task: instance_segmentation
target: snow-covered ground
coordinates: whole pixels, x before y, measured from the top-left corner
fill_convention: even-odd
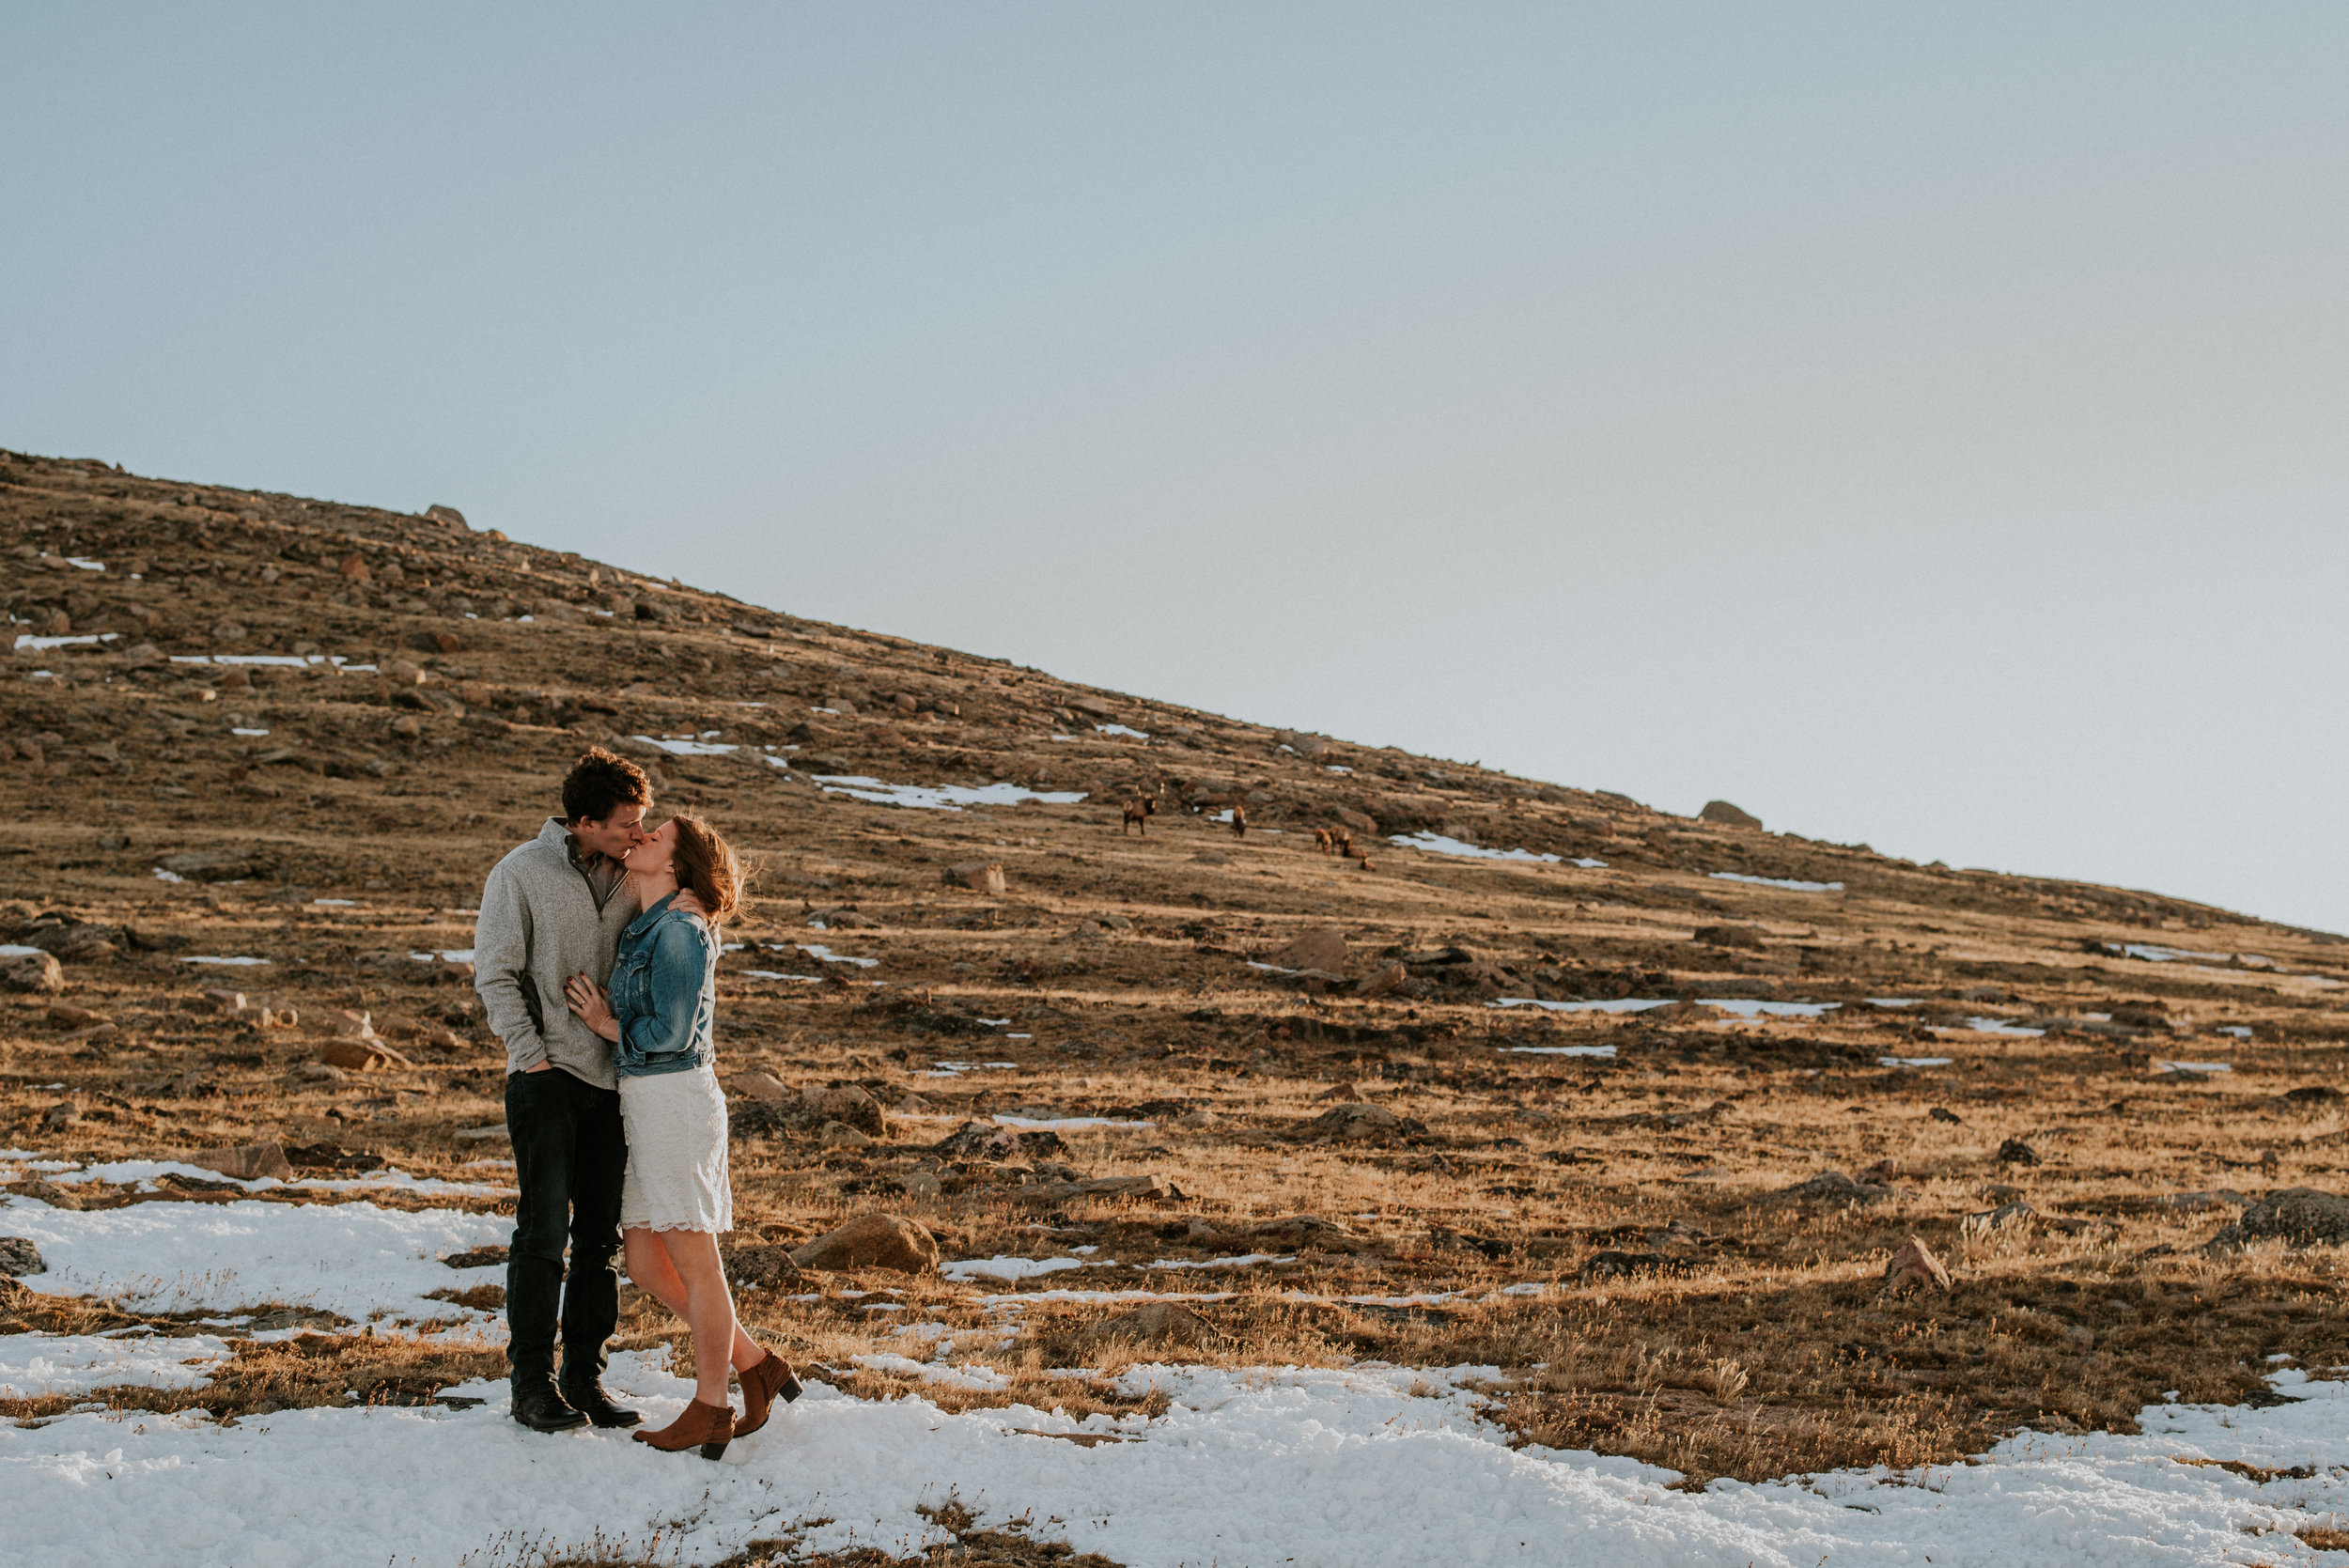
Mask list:
[[[904,1554],[944,1540],[914,1509],[957,1498],[979,1516],[1141,1568],[1255,1564],[1596,1563],[1691,1565],[2197,1563],[2318,1560],[2288,1532],[2349,1509],[2349,1386],[2281,1370],[2272,1408],[2152,1406],[2140,1436],[2016,1437],[1974,1463],[1904,1474],[1875,1470],[1673,1491],[1671,1473],[1620,1458],[1511,1446],[1481,1409],[1488,1368],[1417,1369],[1365,1364],[1345,1369],[1133,1366],[1119,1375],[1128,1392],[1164,1391],[1164,1416],[1083,1419],[1026,1405],[949,1414],[926,1398],[856,1401],[811,1374],[807,1396],[717,1463],[651,1452],[620,1433],[531,1434],[507,1420],[498,1382],[447,1389],[483,1405],[295,1409],[220,1426],[200,1418],[86,1408],[31,1425],[0,1424],[0,1556],[50,1568],[122,1564],[455,1563],[496,1542],[648,1550],[682,1564],[708,1563],[758,1538],[796,1538],[804,1551],[875,1546]],[[147,1203],[83,1214],[16,1198],[0,1208],[0,1233],[34,1236],[52,1267],[26,1281],[50,1292],[130,1292],[137,1301],[229,1311],[268,1299],[421,1316],[423,1291],[496,1277],[438,1263],[446,1252],[504,1238],[506,1220],[452,1210],[397,1215],[356,1201],[336,1205]],[[74,1393],[123,1383],[187,1387],[227,1352],[223,1338],[0,1336],[0,1386]],[[908,1324],[909,1356],[863,1358],[946,1390],[1001,1387],[1001,1373],[944,1362],[938,1325]],[[657,1352],[616,1356],[610,1384],[658,1421],[680,1409],[691,1392]],[[989,1296],[1000,1311],[1040,1300],[1133,1300],[1155,1293],[1040,1291]],[[994,1260],[965,1274],[1044,1273],[1074,1260]],[[2261,1483],[2199,1459],[2310,1474]]]

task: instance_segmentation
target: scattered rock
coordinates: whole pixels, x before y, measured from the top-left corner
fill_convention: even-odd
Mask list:
[[[469,525],[461,512],[456,508],[443,505],[436,504],[427,507],[422,515],[427,519],[457,530],[469,531]]]
[[[1058,1134],[1050,1128],[1024,1129],[971,1120],[932,1146],[929,1151],[944,1158],[960,1162],[1000,1162],[1034,1159],[1066,1153],[1066,1146]]]
[[[990,897],[1002,897],[1007,894],[1007,886],[1002,863],[997,862],[972,861],[950,865],[942,874],[943,882],[981,893]]]
[[[723,1263],[728,1281],[739,1288],[770,1289],[798,1281],[802,1273],[787,1247],[771,1242],[722,1247]]]
[[[1919,1237],[1912,1235],[1888,1264],[1884,1274],[1885,1289],[1897,1292],[1914,1288],[1930,1288],[1946,1292],[1953,1289],[1953,1281],[1948,1270]]]
[[[1349,1080],[1333,1086],[1317,1097],[1322,1099],[1350,1102],[1361,1102],[1364,1100],[1357,1084]]]
[[[1406,1118],[1384,1107],[1366,1103],[1343,1103],[1297,1127],[1291,1135],[1299,1141],[1357,1141],[1425,1132],[1424,1125],[1415,1119]]]
[[[919,1223],[903,1218],[874,1213],[857,1216],[836,1230],[791,1251],[790,1260],[801,1268],[842,1270],[873,1267],[912,1274],[935,1272],[940,1253],[935,1238]]]
[[[1103,1320],[1088,1328],[1086,1337],[1097,1342],[1119,1342],[1165,1345],[1199,1346],[1221,1337],[1213,1326],[1197,1312],[1177,1303],[1152,1302]]]
[[[1212,865],[1227,865],[1231,863],[1231,857],[1225,852],[1216,849],[1205,849],[1190,857],[1192,862]]]
[[[1759,830],[1764,826],[1762,820],[1727,801],[1716,800],[1706,803],[1698,814],[1700,819],[1720,825],[1745,829]]]
[[[412,1066],[412,1063],[398,1051],[378,1040],[336,1039],[326,1043],[317,1050],[317,1060],[325,1065],[352,1071],[368,1072]]]
[[[26,1238],[15,1236],[0,1236],[0,1277],[13,1278],[45,1272],[46,1265],[34,1242]]]
[[[226,850],[185,851],[165,857],[160,862],[161,868],[183,879],[209,883],[229,881],[253,877],[261,867],[250,854]]]
[[[800,1098],[807,1119],[818,1127],[828,1123],[839,1122],[873,1139],[885,1135],[886,1127],[882,1108],[872,1094],[855,1084],[805,1092]]]
[[[295,1172],[282,1145],[274,1141],[198,1151],[187,1157],[187,1163],[240,1180],[269,1178],[293,1180]]]
[[[506,1125],[501,1123],[457,1130],[452,1136],[459,1141],[510,1141],[510,1130]]]
[[[2215,1248],[2238,1246],[2248,1240],[2279,1238],[2296,1248],[2318,1244],[2337,1246],[2349,1241],[2349,1199],[2313,1188],[2296,1188],[2274,1192],[2245,1208],[2235,1221],[2221,1231],[2210,1245]]]
[[[845,1122],[831,1120],[823,1123],[817,1131],[817,1140],[821,1147],[857,1149],[872,1147],[875,1141],[870,1136]]]
[[[1019,1188],[1019,1197],[1034,1202],[1063,1203],[1072,1199],[1139,1198],[1162,1201],[1179,1199],[1184,1195],[1161,1175],[1152,1173],[1141,1175],[1041,1182]]]
[[[2019,1139],[2008,1138],[2001,1144],[1997,1152],[1996,1158],[2000,1164],[2015,1164],[2034,1166],[2040,1163],[2040,1157],[2030,1145]]]
[[[1963,1126],[1962,1119],[1953,1112],[1944,1108],[1936,1106],[1927,1112],[1929,1120],[1949,1125]]]
[[[1581,1279],[1588,1281],[1631,1278],[1642,1276],[1689,1272],[1692,1265],[1688,1261],[1670,1257],[1660,1252],[1633,1252],[1619,1250],[1602,1250],[1586,1257],[1579,1272]]]
[[[453,1269],[464,1269],[502,1265],[508,1262],[509,1252],[507,1246],[501,1244],[493,1244],[445,1255],[441,1261]]]
[[[908,1116],[918,1116],[930,1114],[933,1110],[931,1104],[916,1093],[909,1092],[891,1109],[894,1114]]]
[[[1288,969],[1319,970],[1342,976],[1348,954],[1343,934],[1331,927],[1303,933],[1268,956],[1269,961]]]
[[[936,1199],[944,1195],[943,1181],[936,1171],[926,1168],[918,1168],[899,1178],[900,1190],[908,1197],[918,1199]]]
[[[1856,1181],[1839,1171],[1827,1169],[1811,1178],[1781,1190],[1779,1195],[1843,1206],[1874,1203],[1897,1195],[1890,1186]]]
[[[0,955],[0,985],[20,992],[58,992],[64,987],[62,969],[56,957],[46,952],[35,950],[29,952]]]
[[[772,1073],[760,1069],[752,1069],[723,1076],[721,1082],[728,1094],[755,1100],[774,1102],[786,1100],[796,1097],[794,1091]]]
[[[2341,1091],[2326,1085],[2304,1085],[2285,1092],[2279,1099],[2291,1107],[2300,1109],[2320,1109],[2329,1107],[2347,1098]]]
[[[2002,1203],[1990,1210],[1966,1216],[1961,1221],[1961,1230],[1972,1234],[1983,1234],[2038,1219],[2037,1211],[2027,1202],[2015,1201]]]
[[[1721,948],[1761,949],[1764,945],[1761,932],[1752,926],[1732,924],[1715,924],[1696,928],[1691,940]]]
[[[1383,995],[1399,988],[1408,978],[1408,968],[1400,962],[1392,962],[1357,983],[1355,989],[1358,995],[1368,997]]]

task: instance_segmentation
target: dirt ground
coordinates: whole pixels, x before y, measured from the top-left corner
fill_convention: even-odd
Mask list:
[[[102,638],[17,646],[0,698],[0,940],[54,954],[63,987],[0,999],[0,1141],[63,1158],[160,1157],[273,1140],[307,1167],[454,1175],[501,1157],[503,1049],[483,1026],[463,957],[483,874],[547,818],[562,771],[591,742],[630,753],[756,864],[755,898],[722,970],[721,1068],[735,1079],[736,1254],[744,1317],[856,1393],[1128,1409],[1110,1374],[1135,1359],[1489,1367],[1492,1410],[1529,1442],[1634,1455],[1704,1479],[1954,1459],[2017,1427],[2128,1430],[2146,1402],[2256,1398],[2273,1358],[2349,1363],[2335,1251],[2218,1234],[2267,1192],[2340,1185],[2349,944],[2145,893],[1959,870],[1650,810],[1627,800],[1083,689],[1002,661],[812,622],[422,517],[134,477],[101,464],[0,455],[0,562],[18,638]],[[347,1397],[412,1397],[495,1370],[382,1323],[249,1348],[210,1389],[113,1396],[219,1413]],[[784,1251],[868,1209],[918,1220],[950,1259],[1077,1257],[1050,1285],[1209,1294],[1172,1341],[1082,1302],[989,1309],[1007,1283],[875,1271],[797,1271]],[[986,1394],[851,1365],[919,1319],[975,1330],[957,1358],[1012,1374]],[[0,1320],[56,1329],[119,1312],[14,1288]],[[934,809],[854,794],[1001,784],[1056,799]],[[1885,1265],[1913,1236],[1950,1268],[1952,1288],[1886,1289]],[[665,1313],[631,1297],[627,1343],[677,1340]],[[999,1117],[1124,1123],[954,1135]],[[1318,850],[1314,830],[1340,827],[1368,862]],[[1131,832],[1119,806],[1148,793],[1158,809]],[[78,1202],[146,1201],[99,1184]]]

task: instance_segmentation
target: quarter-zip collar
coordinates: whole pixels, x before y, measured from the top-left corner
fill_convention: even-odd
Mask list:
[[[565,863],[582,881],[599,916],[627,882],[626,873],[615,867],[616,874],[599,891],[597,877],[590,873],[590,859],[582,855],[576,836],[564,819],[550,816],[537,840],[549,846],[563,856]]]

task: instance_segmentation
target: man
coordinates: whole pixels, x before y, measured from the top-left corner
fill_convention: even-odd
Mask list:
[[[571,975],[609,976],[619,935],[637,912],[620,861],[641,841],[653,790],[643,769],[598,746],[582,756],[562,784],[563,818],[550,818],[536,838],[506,854],[486,879],[475,934],[476,987],[490,1022],[507,1048],[506,1113],[520,1191],[507,1272],[511,1413],[515,1421],[542,1433],[568,1430],[591,1421],[599,1427],[631,1427],[641,1416],[612,1402],[600,1385],[608,1341],[617,1327],[621,1239],[618,1223],[627,1155],[611,1047],[568,1010],[563,994]],[[563,1355],[559,1386],[553,1358],[559,1326]],[[567,1234],[570,1249],[568,1290],[563,1258]]]

